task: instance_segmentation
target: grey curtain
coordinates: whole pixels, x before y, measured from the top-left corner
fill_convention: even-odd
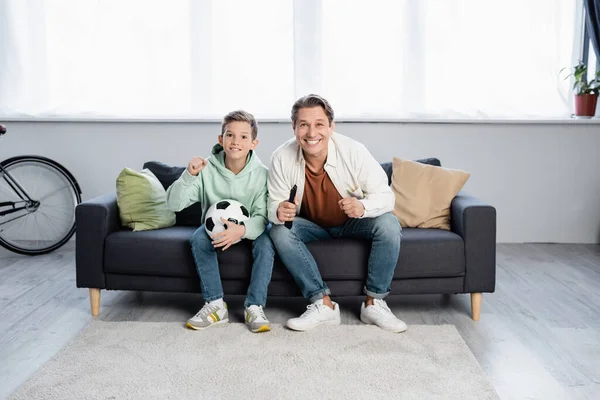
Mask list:
[[[600,60],[600,0],[583,0],[586,8],[586,19],[587,29],[595,52],[597,60]]]

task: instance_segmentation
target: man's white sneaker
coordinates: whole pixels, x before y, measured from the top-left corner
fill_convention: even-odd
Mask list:
[[[270,323],[266,317],[262,306],[255,305],[251,305],[245,309],[244,313],[245,323],[253,333],[265,332],[270,331]]]
[[[374,299],[374,304],[366,307],[363,301],[361,308],[361,313],[360,317],[361,321],[367,324],[374,324],[385,330],[397,333],[407,331],[407,325],[395,316],[387,305],[385,301],[380,299]]]
[[[187,321],[186,326],[192,329],[199,330],[205,329],[211,326],[228,322],[228,315],[227,304],[223,302],[223,307],[212,303],[207,303],[191,318]]]
[[[312,329],[320,325],[338,325],[341,323],[339,305],[333,301],[334,309],[331,308],[323,304],[323,300],[321,299],[307,306],[307,309],[300,317],[288,319],[287,323],[287,327],[293,330],[300,331],[304,331]]]

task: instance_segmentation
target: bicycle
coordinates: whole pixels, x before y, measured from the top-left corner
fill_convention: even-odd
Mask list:
[[[25,155],[9,158],[0,163],[0,245],[13,252],[28,255],[41,255],[56,250],[68,242],[75,232],[75,208],[81,201],[81,190],[73,174],[60,164],[50,158],[34,155]],[[7,128],[0,124],[0,138],[7,133]]]

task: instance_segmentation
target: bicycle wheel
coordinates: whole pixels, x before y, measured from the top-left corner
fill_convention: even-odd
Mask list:
[[[20,156],[5,160],[1,164],[5,171],[0,178],[0,202],[9,201],[19,202],[19,206],[26,206],[23,210],[0,216],[0,245],[14,252],[29,255],[36,255],[48,253],[64,245],[73,235],[75,231],[75,208],[81,201],[81,191],[77,182],[70,172],[60,164],[48,158],[37,156]],[[24,200],[16,191],[14,182],[10,178],[14,179],[32,201]]]

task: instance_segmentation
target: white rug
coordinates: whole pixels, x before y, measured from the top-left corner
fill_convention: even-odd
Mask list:
[[[303,333],[290,331],[280,325],[275,325],[270,333],[252,334],[242,323],[232,323],[202,331],[192,331],[176,322],[104,322],[95,320],[72,342],[30,378],[11,398],[18,399],[329,399],[498,399],[497,395],[483,374],[481,368],[454,326],[410,326],[407,332],[400,334],[388,333],[373,326],[349,325],[326,327]]]

